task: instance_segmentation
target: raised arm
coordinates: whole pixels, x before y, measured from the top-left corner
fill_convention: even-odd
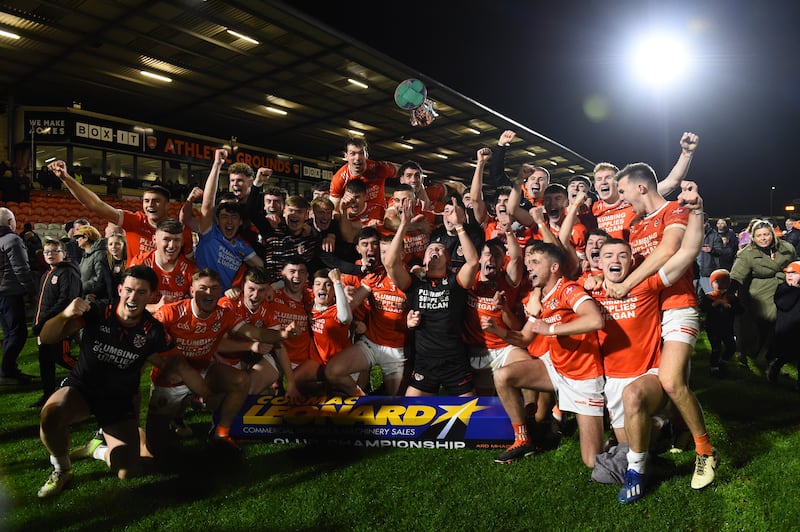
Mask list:
[[[690,132],[684,132],[680,140],[681,153],[676,163],[666,178],[658,183],[658,191],[662,196],[666,196],[676,189],[680,188],[681,181],[685,179],[694,154],[699,144],[699,136]]]
[[[682,192],[678,197],[678,202],[683,206],[691,211],[685,232],[679,249],[666,263],[660,270],[670,284],[678,280],[688,268],[692,266],[702,246],[704,236],[703,207],[703,200],[699,195],[696,183],[689,181],[683,181],[681,185]]]
[[[227,156],[227,150],[223,149],[216,149],[215,154],[214,161],[206,181],[203,192],[203,196],[201,206],[201,215],[198,221],[198,229],[201,234],[205,234],[213,226],[216,194],[218,188],[219,178],[219,174]]]
[[[341,272],[337,269],[334,268],[329,271],[328,277],[333,282],[337,309],[337,320],[342,324],[348,324],[352,322],[353,317],[352,310],[344,290],[341,280]]]
[[[508,204],[511,208],[510,214],[522,225],[529,227],[535,222],[531,213],[519,205],[522,200],[522,184],[534,171],[533,167],[525,162],[521,167],[512,185],[512,189],[509,197]]]
[[[75,198],[87,209],[94,214],[118,225],[122,225],[122,215],[121,211],[106,203],[96,194],[92,191],[76,181],[67,171],[66,163],[60,159],[49,164],[48,167],[61,181]]]
[[[488,218],[488,210],[483,195],[483,175],[485,168],[491,157],[491,149],[483,147],[477,151],[477,159],[470,190],[470,195],[473,205],[473,211],[476,219],[479,224],[485,223]]]
[[[505,155],[507,148],[516,137],[516,133],[511,130],[504,130],[501,134],[498,140],[498,145],[492,149],[492,156],[490,162],[488,184],[493,187],[511,186],[512,182],[505,173]]]
[[[189,194],[179,213],[179,221],[183,224],[188,227],[194,232],[199,232],[198,221],[194,216],[193,207],[194,203],[201,201],[203,194],[203,190],[198,187],[194,187]]]
[[[471,239],[463,226],[466,221],[466,214],[464,209],[458,205],[454,197],[452,203],[453,209],[445,214],[448,219],[454,226],[458,236],[465,262],[459,269],[457,275],[457,279],[460,285],[465,288],[471,288],[475,281],[476,274],[479,268],[479,255]]]
[[[402,261],[403,249],[403,240],[412,216],[412,201],[405,199],[401,202],[400,224],[384,256],[384,265],[387,273],[391,280],[402,290],[407,289],[411,283],[411,278]]]

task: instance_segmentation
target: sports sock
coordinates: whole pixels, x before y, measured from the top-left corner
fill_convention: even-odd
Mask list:
[[[713,447],[711,443],[707,432],[703,434],[699,436],[692,435],[694,440],[697,454],[702,455],[707,455],[709,456],[713,454]]]
[[[560,422],[561,421],[562,421],[563,416],[563,412],[559,409],[558,405],[555,405],[552,410],[552,414],[553,418]]]
[[[105,457],[108,450],[108,446],[106,445],[99,445],[93,452],[93,458],[100,461],[105,461]]]
[[[515,444],[520,443],[529,443],[529,437],[527,431],[526,425],[523,421],[523,423],[513,423],[512,426],[514,431],[515,439]]]
[[[215,435],[219,437],[224,438],[229,437],[230,428],[228,427],[224,427],[220,425],[217,425],[215,429]]]
[[[50,456],[50,461],[56,471],[60,472],[69,471],[71,470],[71,461],[68,454],[61,456]]]
[[[636,452],[629,450],[626,455],[628,464],[627,468],[635,471],[640,474],[645,472],[647,452]]]

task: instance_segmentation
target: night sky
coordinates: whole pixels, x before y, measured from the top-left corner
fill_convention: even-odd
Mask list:
[[[794,175],[800,161],[798,122],[800,115],[800,8],[797,2],[680,2],[564,1],[427,2],[396,4],[396,12],[384,13],[388,4],[355,0],[339,3],[301,0],[291,4],[324,23],[568,147],[594,161],[610,161],[619,166],[640,160],[652,164],[660,178],[666,175],[679,154],[678,140],[684,130],[698,132],[702,140],[689,177],[699,182],[710,215],[769,214],[771,188],[775,186],[773,211],[778,218],[788,200],[800,197],[800,180]],[[694,57],[690,70],[672,86],[658,90],[641,83],[631,72],[629,55],[637,36],[655,28],[679,35]],[[590,119],[584,107],[588,99],[601,103],[599,116]]]

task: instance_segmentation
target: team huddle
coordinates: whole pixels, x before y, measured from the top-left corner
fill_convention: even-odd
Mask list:
[[[515,442],[494,460],[500,464],[516,461],[547,446],[552,416],[573,412],[578,423],[582,460],[591,469],[604,450],[606,416],[617,442],[628,447],[619,501],[632,503],[646,492],[647,458],[655,419],[681,418],[694,438],[697,455],[691,486],[698,490],[713,482],[718,458],[708,436],[699,403],[687,385],[687,368],[700,327],[691,268],[702,246],[704,227],[702,200],[694,183],[684,180],[699,140],[693,133],[682,135],[679,162],[662,182],[644,162],[618,168],[606,162],[595,166],[594,181],[575,175],[565,186],[551,182],[547,169],[526,164],[510,179],[503,171],[503,154],[516,134],[506,130],[495,149],[480,148],[471,187],[461,195],[441,185],[425,187],[421,167],[412,161],[401,166],[370,160],[363,139],[347,140],[344,165],[311,201],[267,185],[272,170],[235,163],[228,167],[229,192],[218,195],[219,177],[228,153],[218,149],[204,189],[192,191],[178,220],[167,218],[168,191],[156,186],[144,191],[141,213],[115,209],[70,176],[63,160],[49,167],[86,208],[110,221],[109,231],[124,231],[130,260],[111,301],[76,298],[40,327],[41,344],[60,344],[82,330],[78,363],[42,408],[40,434],[55,470],[39,492],[40,498],[58,494],[72,478],[72,459],[90,457],[105,461],[121,479],[138,473],[141,456],[159,456],[192,431],[182,418],[191,403],[201,403],[216,413],[209,439],[220,448],[238,450],[229,429],[249,394],[282,393],[291,403],[316,394],[354,396],[368,394],[373,367],[382,374],[382,395],[498,395],[513,425]],[[70,453],[69,426],[94,415],[101,429],[88,445]],[[144,431],[139,420],[141,371],[149,361],[151,386]],[[386,204],[385,181],[396,176],[399,181]],[[663,195],[680,188],[678,201],[667,201]],[[47,240],[44,247],[55,252],[63,243]]]

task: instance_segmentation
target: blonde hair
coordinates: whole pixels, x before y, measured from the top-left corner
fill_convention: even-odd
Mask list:
[[[74,230],[73,236],[78,235],[82,235],[86,237],[89,241],[93,243],[97,241],[102,237],[100,233],[97,229],[89,225],[81,226]]]

